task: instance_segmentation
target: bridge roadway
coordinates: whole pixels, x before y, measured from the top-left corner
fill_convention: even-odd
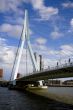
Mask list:
[[[17,79],[16,78],[16,82],[25,82],[23,81],[28,82],[35,82],[41,80],[45,80],[49,79],[60,78],[73,77],[73,64],[70,65],[61,67],[58,67],[54,68],[41,71],[36,72],[29,75],[30,76],[25,76],[21,78]]]

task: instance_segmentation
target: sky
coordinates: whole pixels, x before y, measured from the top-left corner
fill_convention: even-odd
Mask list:
[[[29,28],[30,34],[30,39],[33,52],[37,52],[37,55],[41,54],[43,57],[43,62],[44,68],[48,68],[48,66],[56,66],[58,60],[59,63],[60,64],[58,65],[67,63],[69,58],[71,58],[71,61],[73,61],[73,0],[0,0],[0,68],[3,68],[4,70],[4,79],[5,79],[9,80],[10,77],[13,64],[17,48],[21,34],[24,20],[24,17],[25,9],[27,9],[28,13]],[[24,47],[23,54],[21,60],[19,69],[19,73],[21,73],[24,75],[26,75],[26,65],[25,67],[26,59],[26,50],[24,45]],[[28,73],[32,71],[32,63],[28,52]]]

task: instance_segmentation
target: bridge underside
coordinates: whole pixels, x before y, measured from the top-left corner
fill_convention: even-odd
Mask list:
[[[36,86],[40,85],[39,84],[39,82],[35,81],[16,81],[16,85],[19,87],[26,87],[28,84],[32,84],[30,85],[34,84]]]
[[[25,81],[29,82],[27,81],[31,82],[35,81],[44,80],[51,79],[60,78],[73,77],[73,66],[71,67],[67,67],[65,68],[64,66],[64,68],[52,70],[48,71],[49,70],[45,71],[37,72],[31,75],[15,80],[18,82]]]

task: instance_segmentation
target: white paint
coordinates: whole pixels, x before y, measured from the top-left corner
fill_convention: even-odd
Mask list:
[[[16,63],[16,67],[13,80],[15,80],[17,76],[18,71],[20,62],[23,49],[25,41],[26,29],[26,21],[27,11],[25,9],[25,17],[23,30],[21,42],[20,48],[18,54],[17,62]]]
[[[37,64],[36,60],[33,53],[29,39],[29,34],[28,21],[28,14],[26,9],[25,14],[24,27],[23,28],[22,37],[20,47],[18,52],[17,63],[16,61],[16,66],[13,79],[14,81],[16,79],[18,71],[21,58],[24,45],[25,41],[26,39],[27,41],[28,49],[30,54],[31,60],[33,65],[34,71],[38,71],[39,70]],[[15,81],[13,84],[15,85]]]
[[[39,82],[40,86],[43,86],[43,80],[40,80]]]
[[[34,56],[30,43],[30,41],[27,42],[30,55],[33,65],[34,71],[39,71],[39,69],[37,65],[37,63]]]

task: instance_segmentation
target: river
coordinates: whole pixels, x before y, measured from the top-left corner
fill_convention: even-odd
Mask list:
[[[73,110],[73,105],[69,105],[59,102],[49,99],[48,99],[35,95],[24,92],[18,91],[8,90],[8,88],[4,88],[0,87],[0,110]],[[51,91],[51,87],[49,90]]]
[[[51,94],[52,93],[59,95],[64,95],[73,97],[73,87],[49,87],[48,90]]]

